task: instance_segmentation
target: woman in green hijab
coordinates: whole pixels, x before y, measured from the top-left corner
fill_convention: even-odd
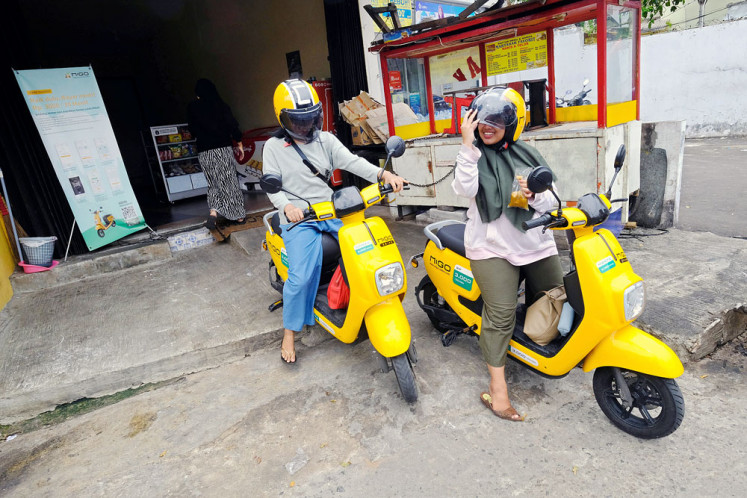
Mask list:
[[[529,190],[522,174],[526,169],[547,164],[537,150],[518,139],[525,125],[525,102],[515,90],[497,87],[484,92],[474,99],[462,122],[462,145],[457,157],[455,176],[452,187],[456,194],[470,199],[464,238],[466,255],[483,297],[482,323],[479,343],[490,374],[489,392],[481,393],[481,402],[502,419],[521,422],[523,418],[510,403],[505,375],[505,365],[507,350],[516,322],[517,291],[521,274],[526,280],[526,295],[529,302],[537,293],[562,285],[562,269],[552,233],[539,230],[523,231],[521,223],[555,208],[554,198],[550,192],[535,194]],[[519,189],[512,193],[514,179],[518,179]]]

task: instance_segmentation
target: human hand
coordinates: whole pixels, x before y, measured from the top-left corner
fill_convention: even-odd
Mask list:
[[[528,199],[533,199],[534,197],[534,192],[533,192],[528,188],[526,179],[522,177],[518,179],[518,182],[521,188],[521,191],[524,196]]]
[[[243,145],[239,144],[239,145],[234,146],[234,151],[238,161],[242,161],[244,157],[244,152]]]
[[[304,217],[303,210],[297,207],[292,204],[287,204],[284,209],[285,215],[289,222],[296,222],[301,221]]]
[[[473,144],[475,137],[474,133],[480,121],[476,118],[477,114],[477,109],[468,109],[464,116],[461,126],[462,142],[465,145],[469,147]]]
[[[391,185],[394,192],[399,192],[404,185],[405,181],[402,177],[396,175],[388,171],[384,171],[381,179],[385,183]]]

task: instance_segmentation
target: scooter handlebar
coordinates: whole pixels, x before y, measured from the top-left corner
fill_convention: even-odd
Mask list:
[[[296,227],[298,225],[306,221],[312,220],[316,219],[316,215],[313,209],[308,208],[303,210],[303,218],[297,222],[294,223],[286,229],[289,231]]]
[[[381,195],[386,195],[393,192],[393,189],[391,185],[387,183],[388,184],[380,184],[379,187],[379,191]],[[409,190],[409,183],[405,181],[403,188],[403,190]]]
[[[555,219],[550,213],[546,213],[537,218],[531,219],[522,223],[522,228],[525,230],[529,230],[538,227],[547,225],[551,223]]]

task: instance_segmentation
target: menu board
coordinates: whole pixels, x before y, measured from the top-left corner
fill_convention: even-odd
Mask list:
[[[546,33],[540,32],[520,36],[487,44],[485,46],[486,63],[488,76],[501,74],[547,66],[547,44]]]

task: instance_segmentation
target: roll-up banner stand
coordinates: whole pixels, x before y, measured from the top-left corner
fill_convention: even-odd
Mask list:
[[[145,221],[131,186],[92,68],[88,67],[28,70],[14,70],[16,78],[77,223],[89,250],[97,249],[146,227]]]

